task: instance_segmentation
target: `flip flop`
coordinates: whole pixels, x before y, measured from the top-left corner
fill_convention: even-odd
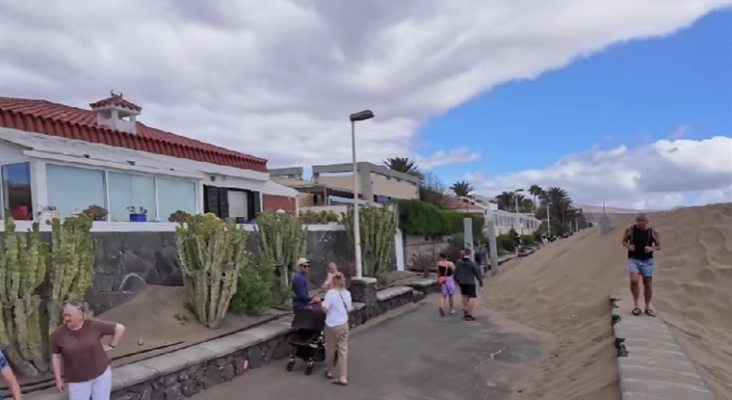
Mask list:
[[[656,316],[655,312],[651,309],[646,309],[645,312],[645,314],[651,317],[656,317]]]
[[[642,312],[642,310],[641,309],[636,307],[632,311],[632,315],[636,316],[640,316]]]
[[[344,382],[339,379],[335,379],[331,381],[332,384],[337,385],[343,386],[347,386],[347,382]]]

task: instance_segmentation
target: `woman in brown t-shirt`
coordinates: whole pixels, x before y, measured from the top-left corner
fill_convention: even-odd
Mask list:
[[[76,301],[68,301],[64,303],[63,312],[64,325],[57,327],[51,336],[51,346],[53,367],[57,389],[62,393],[67,390],[64,380],[68,385],[69,400],[110,400],[112,386],[110,362],[106,352],[115,348],[119,343],[124,332],[124,327],[117,323],[93,319],[86,319],[83,304]],[[104,336],[112,336],[110,343],[102,346],[101,340]]]

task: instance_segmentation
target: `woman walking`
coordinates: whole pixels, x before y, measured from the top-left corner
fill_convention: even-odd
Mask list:
[[[450,311],[451,315],[455,314],[453,302],[453,297],[456,291],[453,276],[455,267],[453,263],[447,260],[447,256],[444,252],[439,255],[440,259],[437,263],[438,281],[441,286],[442,296],[440,302],[439,311],[441,316],[445,316],[445,310],[444,308],[446,301],[449,301]]]
[[[345,386],[347,385],[347,362],[349,327],[349,312],[353,310],[352,300],[350,292],[345,287],[345,279],[342,273],[336,273],[332,279],[332,289],[328,290],[322,303],[322,308],[326,312],[325,331],[326,370],[325,375],[334,384]],[[339,371],[337,379],[332,370],[337,367]]]
[[[109,400],[111,395],[112,381],[110,362],[107,352],[113,349],[119,344],[124,332],[124,327],[118,323],[86,318],[84,308],[81,302],[71,300],[64,303],[63,312],[64,325],[56,328],[50,338],[52,355],[52,361],[56,384],[56,388],[61,392],[68,392],[69,400]],[[101,340],[105,336],[111,336],[110,344],[102,345]]]

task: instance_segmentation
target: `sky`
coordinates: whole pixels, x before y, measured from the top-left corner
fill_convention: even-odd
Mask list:
[[[379,163],[387,157],[410,157],[448,184],[467,179],[478,193],[488,195],[533,185],[564,187],[578,204],[606,204],[617,207],[659,209],[732,200],[732,67],[731,0],[618,0],[611,2],[501,0],[478,2],[471,0],[373,0],[367,1],[305,0],[106,0],[46,0],[40,8],[35,1],[0,0],[0,96],[40,98],[84,108],[115,90],[143,108],[140,120],[148,125],[268,159],[271,168],[349,162],[351,157],[349,113],[371,108],[377,117],[357,124],[358,160]]]

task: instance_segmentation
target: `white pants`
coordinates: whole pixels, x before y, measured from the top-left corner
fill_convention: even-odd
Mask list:
[[[85,382],[68,382],[67,387],[69,396],[69,400],[109,400],[111,396],[112,380],[111,367],[108,367],[103,374],[96,378]]]

